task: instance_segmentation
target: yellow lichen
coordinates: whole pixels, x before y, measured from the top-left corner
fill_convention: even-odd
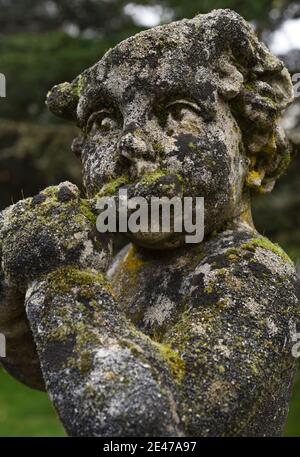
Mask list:
[[[246,178],[246,185],[251,188],[256,188],[260,186],[262,182],[262,174],[257,171],[253,170],[249,172]]]
[[[131,247],[123,262],[123,266],[124,270],[130,273],[137,273],[140,268],[144,265],[144,261],[143,259],[139,257],[137,250],[134,246],[131,246]]]
[[[185,374],[185,364],[181,357],[179,353],[172,349],[170,345],[154,342],[154,346],[159,350],[159,352],[162,357],[167,363],[175,379],[181,382]]]

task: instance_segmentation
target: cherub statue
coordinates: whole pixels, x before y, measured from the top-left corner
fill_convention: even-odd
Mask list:
[[[41,191],[37,196],[19,202],[0,213],[2,263],[1,282],[0,331],[7,335],[7,357],[2,362],[7,371],[27,385],[47,391],[68,434],[74,436],[273,436],[281,434],[286,418],[296,360],[292,354],[293,337],[299,317],[298,294],[299,283],[292,262],[282,250],[257,232],[252,222],[250,196],[252,192],[268,192],[289,163],[290,153],[280,122],[281,112],[293,98],[291,80],[286,68],[257,38],[251,27],[237,14],[229,10],[216,10],[207,14],[157,27],[137,34],[109,50],[100,61],[77,77],[73,82],[56,85],[47,96],[47,105],[54,114],[76,122],[82,133],[71,148],[81,157],[86,195],[82,197],[76,186],[67,182]],[[131,243],[112,259],[112,247],[116,234],[100,234],[96,229],[96,197],[116,196],[125,187],[129,196],[204,197],[205,236],[201,243],[186,244],[182,232],[139,232],[126,234]]]

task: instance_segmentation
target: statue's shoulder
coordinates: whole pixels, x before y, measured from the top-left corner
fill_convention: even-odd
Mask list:
[[[292,261],[279,245],[273,243],[267,238],[261,235],[254,229],[246,225],[240,225],[239,227],[227,230],[213,237],[207,242],[204,250],[199,253],[199,258],[191,272],[185,280],[185,287],[191,297],[192,302],[201,298],[211,304],[221,299],[228,298],[249,303],[253,300],[262,303],[268,307],[269,302],[276,303],[280,306],[284,306],[297,308],[300,295],[300,286],[295,267]]]
[[[212,429],[220,431],[228,436],[254,436],[279,434],[286,418],[288,400],[296,365],[293,353],[295,332],[299,323],[299,282],[292,262],[281,248],[249,227],[241,225],[217,234],[194,249],[195,258],[190,261],[193,267],[186,276],[180,289],[184,302],[184,311],[173,326],[169,327],[163,340],[181,353],[191,378],[185,380],[186,396],[191,399],[190,404],[201,405],[200,410],[205,420],[210,421]],[[197,423],[197,414],[193,414],[191,422]],[[227,429],[224,433],[224,416]]]

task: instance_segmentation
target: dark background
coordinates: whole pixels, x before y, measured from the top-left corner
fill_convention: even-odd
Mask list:
[[[56,184],[67,179],[81,186],[80,164],[70,151],[70,144],[76,132],[74,127],[67,123],[60,122],[47,112],[44,101],[48,90],[55,84],[71,80],[84,69],[93,64],[111,47],[123,39],[147,27],[209,11],[215,8],[232,8],[252,23],[261,39],[284,60],[291,73],[300,73],[300,3],[281,0],[254,0],[247,2],[240,0],[217,1],[209,0],[136,0],[132,2],[116,0],[0,0],[0,73],[5,74],[7,97],[0,99],[0,210],[22,198],[34,195],[46,186]],[[254,219],[258,230],[285,248],[298,267],[300,260],[300,182],[298,177],[300,164],[300,158],[297,154],[300,147],[300,98],[288,109],[284,122],[295,156],[286,174],[279,180],[273,193],[254,200]],[[0,371],[0,436],[60,436],[64,433],[45,394],[32,391],[22,386]],[[286,431],[286,435],[300,436],[300,373],[295,385]]]

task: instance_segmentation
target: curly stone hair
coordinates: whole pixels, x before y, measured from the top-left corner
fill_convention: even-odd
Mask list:
[[[215,93],[229,104],[243,135],[243,153],[248,156],[249,169],[245,185],[262,193],[271,191],[276,180],[286,168],[290,160],[290,148],[280,123],[281,113],[293,99],[293,89],[290,76],[283,63],[270,52],[264,44],[260,42],[251,26],[239,14],[227,9],[219,9],[207,14],[201,14],[190,20],[186,19],[145,31],[129,39],[132,45],[135,37],[157,37],[157,46],[168,48],[172,42],[176,44],[173,50],[178,53],[174,59],[174,74],[182,72],[182,55],[184,55],[190,70],[194,75],[195,87],[193,95],[205,99],[205,81],[213,87]],[[47,96],[47,105],[52,112],[61,117],[76,120],[80,126],[80,112],[89,104],[94,92],[95,74],[101,61],[81,74],[71,83],[64,83],[54,87]],[[207,111],[211,117],[217,107],[216,96],[207,100]],[[176,48],[179,36],[185,37]],[[202,85],[197,83],[197,75],[201,76]],[[190,80],[182,82],[190,85]],[[110,50],[107,55],[114,51]]]
[[[286,168],[290,161],[290,148],[280,123],[282,111],[293,101],[293,89],[290,76],[282,61],[273,55],[264,44],[259,41],[251,26],[237,14],[229,10],[218,10],[211,13],[211,26],[222,36],[222,41],[219,45],[219,50],[221,57],[218,63],[220,71],[226,74],[230,73],[233,80],[240,82],[235,93],[231,93],[226,84],[220,91],[223,97],[228,99],[233,113],[242,131],[244,148],[249,160],[249,171],[246,181],[248,186],[264,193],[272,190],[276,180]]]

